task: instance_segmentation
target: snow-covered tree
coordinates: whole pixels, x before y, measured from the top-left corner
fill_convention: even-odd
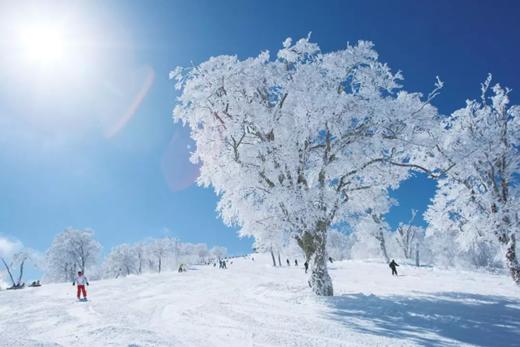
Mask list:
[[[274,268],[275,266],[281,266],[281,259],[280,252],[289,245],[290,238],[290,234],[286,232],[282,232],[279,230],[273,229],[274,226],[271,220],[264,224],[260,220],[258,223],[258,228],[255,234],[255,239],[254,246],[258,251],[263,252],[268,252],[270,253]],[[278,259],[278,265],[276,260]]]
[[[101,249],[100,243],[94,239],[94,232],[90,230],[68,229],[55,237],[47,253],[46,260],[46,279],[58,281],[68,281],[73,279],[77,271],[84,271],[89,267],[95,266]]]
[[[227,256],[227,248],[220,246],[215,246],[211,248],[209,252],[210,256],[214,259],[221,259]]]
[[[105,277],[115,277],[126,276],[130,274],[139,274],[150,271],[157,272],[161,272],[165,270],[173,270],[177,268],[178,264],[196,264],[205,263],[210,256],[219,257],[224,257],[228,251],[223,247],[216,247],[209,252],[206,244],[183,243],[169,237],[158,239],[148,239],[133,245],[125,244],[115,246],[107,256],[104,262],[103,270]]]
[[[491,75],[482,85],[481,101],[468,100],[465,107],[453,113],[445,122],[445,135],[440,150],[453,167],[447,176],[439,182],[439,187],[432,204],[426,215],[434,231],[443,231],[456,232],[459,246],[468,249],[479,243],[495,242],[504,247],[504,262],[515,282],[520,285],[520,266],[517,254],[516,241],[520,231],[520,220],[518,210],[520,199],[518,180],[520,169],[520,106],[509,106],[509,90],[497,84],[491,88],[493,93],[489,96]]]
[[[23,281],[25,266],[29,263],[35,267],[40,268],[42,264],[41,258],[41,254],[35,250],[23,246],[21,242],[17,240],[13,240],[0,236],[0,289],[4,284],[4,280],[9,279],[12,288],[21,288],[24,282]]]
[[[204,263],[206,262],[209,255],[209,251],[207,245],[202,243],[197,243],[199,244],[195,244],[193,248],[193,253],[198,259],[197,261],[200,263]]]
[[[31,258],[31,251],[27,249],[22,249],[13,254],[10,260],[5,257],[0,257],[0,261],[2,262],[5,269],[9,276],[13,288],[22,286],[23,281],[24,270],[26,262]]]
[[[177,249],[178,253],[177,258],[178,262],[184,264],[195,264],[201,262],[201,258],[199,255],[199,251],[205,248],[207,253],[207,246],[204,244],[199,244],[185,243],[177,242]]]
[[[162,271],[165,260],[172,260],[171,258],[177,254],[176,247],[177,249],[177,242],[174,238],[165,237],[167,238],[155,239],[151,240],[148,244],[148,249],[155,262],[156,268],[159,273]],[[175,263],[174,265],[178,262],[174,261]]]
[[[144,242],[139,242],[133,246],[134,250],[137,260],[137,273],[140,274],[143,272],[146,266],[148,258],[149,253],[148,251],[147,244]]]
[[[413,224],[417,213],[417,211],[412,209],[411,213],[411,217],[408,223],[400,223],[394,233],[396,242],[402,251],[403,256],[407,259],[416,258],[416,264],[418,265],[419,261],[419,257],[420,247],[424,239],[425,232],[424,228]]]
[[[351,227],[354,234],[355,246],[355,252],[358,253],[363,253],[363,248],[367,248],[365,252],[366,256],[372,257],[376,254],[383,257],[388,264],[390,260],[387,242],[391,238],[390,227],[386,221],[384,216],[387,214],[391,207],[398,202],[390,198],[386,189],[372,189],[369,191],[365,192],[364,200],[356,205],[357,209],[350,210],[351,215],[347,219]],[[361,255],[357,253],[356,258]],[[378,250],[373,246],[377,245]]]
[[[456,184],[454,180],[448,179],[441,179],[438,183],[436,194],[424,216],[428,223],[426,234],[426,240],[431,248],[433,260],[436,265],[481,268],[493,268],[502,267],[504,263],[501,254],[501,245],[494,233],[487,229],[489,226],[486,214],[479,210],[467,205],[467,201],[471,200],[470,191],[464,185]]]
[[[482,233],[476,232],[466,233],[457,228],[455,225],[437,222],[432,225],[428,225],[426,231],[425,244],[427,244],[426,251],[430,251],[430,256],[433,264],[437,266],[444,267],[479,268],[486,268],[491,270],[495,270],[504,266],[503,255],[499,242],[488,233]],[[442,229],[438,228],[443,225]]]
[[[12,240],[5,237],[0,236],[0,285],[4,285],[4,280],[11,282],[11,286],[15,286],[17,282],[16,281],[16,273],[14,273],[16,267],[15,260],[17,254],[23,251],[23,247],[22,243],[16,240]]]
[[[331,257],[336,260],[341,260],[350,258],[351,253],[350,253],[353,242],[352,235],[348,235],[344,233],[337,230],[332,229],[328,232],[327,239],[327,254]]]
[[[335,52],[322,53],[318,45],[305,38],[294,43],[288,38],[274,60],[265,51],[257,57],[241,61],[235,56],[218,56],[190,69],[177,68],[172,74],[182,94],[174,111],[174,119],[189,125],[197,147],[191,158],[202,165],[198,183],[207,186],[212,185],[220,198],[218,207],[225,224],[241,226],[241,235],[259,235],[259,220],[266,227],[280,233],[289,233],[298,239],[311,265],[310,285],[317,295],[333,295],[333,289],[326,262],[326,243],[328,231],[334,224],[344,222],[351,210],[359,210],[357,204],[363,204],[369,190],[396,187],[407,175],[410,168],[431,171],[423,166],[434,152],[437,127],[436,110],[428,104],[442,83],[424,101],[420,93],[409,93],[399,90],[400,73],[393,74],[388,66],[379,61],[371,43],[362,41]]]
[[[138,273],[139,269],[139,261],[137,252],[135,247],[133,247],[127,244],[123,244],[113,248],[106,258],[104,266],[104,272],[105,276],[112,277],[117,277],[130,275],[132,273]]]

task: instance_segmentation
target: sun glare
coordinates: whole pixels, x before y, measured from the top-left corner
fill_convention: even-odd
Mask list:
[[[45,65],[57,64],[63,59],[67,48],[67,43],[65,39],[63,28],[60,27],[51,23],[35,23],[23,27],[20,31],[19,43],[24,57],[29,62]]]

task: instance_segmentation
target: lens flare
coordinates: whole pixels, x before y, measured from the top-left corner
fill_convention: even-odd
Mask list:
[[[181,131],[177,130],[173,135],[166,149],[161,162],[162,171],[169,188],[174,192],[183,190],[191,186],[196,180],[200,172],[200,167],[190,162],[189,158],[191,150],[191,144],[193,141],[191,140],[187,131]]]
[[[24,58],[30,62],[42,65],[57,64],[64,58],[68,45],[65,39],[64,28],[52,23],[41,22],[28,25],[26,25],[20,29],[19,38],[19,42]]]
[[[148,93],[153,84],[155,77],[154,71],[151,67],[147,66],[145,68],[145,76],[143,81],[139,89],[126,110],[109,129],[105,133],[106,138],[111,138],[121,131],[137,111]]]

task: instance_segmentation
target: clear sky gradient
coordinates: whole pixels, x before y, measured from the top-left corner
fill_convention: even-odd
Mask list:
[[[218,1],[203,1],[134,1],[0,2],[0,234],[20,240],[27,246],[43,251],[49,246],[55,234],[67,227],[92,228],[106,251],[116,244],[169,235],[184,241],[226,246],[234,255],[250,251],[252,241],[237,238],[235,230],[225,227],[215,212],[217,199],[212,190],[200,188],[193,183],[198,171],[187,161],[191,145],[188,131],[172,121],[171,112],[175,104],[176,93],[167,74],[178,65],[189,66],[220,54],[236,54],[242,58],[256,55],[265,48],[275,53],[286,37],[300,38],[312,31],[312,38],[325,51],[340,49],[360,39],[373,41],[380,56],[394,71],[403,70],[405,89],[429,93],[438,74],[446,86],[434,103],[444,114],[464,106],[465,99],[479,97],[481,83],[490,71],[495,80],[513,89],[512,102],[520,101],[520,25],[520,1]],[[20,58],[15,29],[40,20],[62,23],[69,45],[58,63],[43,66]],[[408,219],[410,208],[424,210],[434,191],[434,183],[422,176],[407,182],[393,195],[401,202],[387,217],[393,226]]]

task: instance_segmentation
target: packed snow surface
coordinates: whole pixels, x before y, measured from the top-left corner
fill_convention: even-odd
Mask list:
[[[255,255],[255,262],[250,257],[234,259],[226,271],[210,266],[196,266],[184,273],[162,273],[91,282],[88,288],[90,302],[76,302],[74,288],[70,283],[51,284],[36,288],[0,292],[0,346],[300,346],[520,346],[520,291],[507,276],[482,273],[399,266],[400,277],[392,277],[387,264],[364,261],[338,261],[329,266],[335,287],[335,297],[316,297],[307,285],[307,276],[301,267],[274,268],[269,264],[270,258],[264,255]]]

